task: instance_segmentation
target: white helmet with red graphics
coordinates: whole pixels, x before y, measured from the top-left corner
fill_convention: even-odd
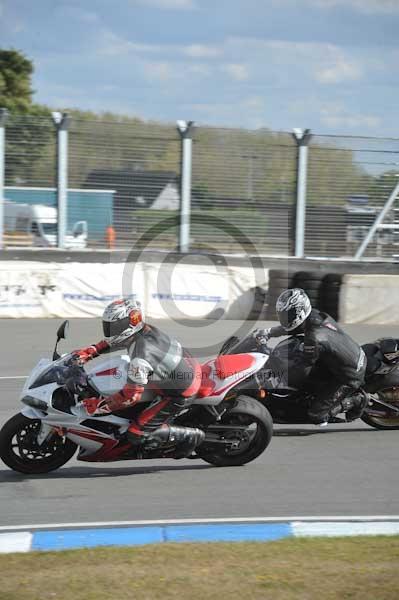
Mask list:
[[[292,331],[304,323],[304,322],[310,314],[312,309],[310,299],[302,288],[292,288],[284,291],[278,298],[276,304],[276,309],[277,315],[282,326],[287,331]]]
[[[143,313],[139,303],[132,299],[121,299],[111,302],[105,309],[103,315],[103,330],[106,341],[111,345],[116,345],[123,342],[143,329],[144,325],[143,318]]]

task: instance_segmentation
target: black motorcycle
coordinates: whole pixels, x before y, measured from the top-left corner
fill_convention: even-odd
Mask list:
[[[256,397],[264,404],[271,414],[274,422],[280,424],[309,424],[308,411],[314,397],[312,390],[312,381],[326,381],[326,375],[317,366],[313,368],[308,366],[304,354],[303,336],[292,336],[285,339],[272,348],[266,343],[261,344],[251,335],[241,340],[233,335],[223,345],[219,354],[234,354],[258,351],[269,355],[269,359],[261,371],[241,384],[241,391],[250,396]],[[366,395],[367,403],[360,417],[366,424],[381,430],[392,430],[399,429],[399,365],[388,365],[384,368],[375,370],[367,368],[365,385],[355,393]],[[344,423],[348,421],[337,416],[334,411],[328,422],[335,423]]]

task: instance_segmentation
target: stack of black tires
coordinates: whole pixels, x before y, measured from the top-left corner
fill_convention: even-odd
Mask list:
[[[294,273],[287,270],[278,269],[271,269],[269,272],[269,280],[267,298],[267,305],[265,319],[276,320],[276,315],[275,308],[277,299],[282,292],[288,288],[293,287],[293,279]]]
[[[335,319],[339,320],[339,301],[340,289],[342,282],[342,274],[336,273],[329,273],[318,271],[305,271],[291,272],[287,270],[272,270],[269,271],[269,285],[267,297],[267,303],[266,318],[274,320],[276,318],[275,307],[276,301],[279,295],[287,288],[298,287],[304,289],[311,301],[313,307],[328,313]]]

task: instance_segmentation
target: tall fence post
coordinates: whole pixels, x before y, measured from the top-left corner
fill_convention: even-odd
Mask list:
[[[306,203],[307,170],[308,158],[308,145],[312,136],[309,129],[303,130],[296,127],[293,131],[293,136],[297,144],[298,150],[297,175],[296,206],[295,244],[295,257],[301,258],[304,257],[305,235]]]
[[[53,121],[56,127],[57,135],[57,207],[58,225],[57,246],[62,250],[65,246],[65,240],[67,228],[67,200],[68,178],[68,131],[70,120],[68,113],[52,112]]]
[[[0,248],[4,248],[4,197],[5,175],[5,124],[7,119],[8,113],[7,109],[3,108],[0,108]]]
[[[181,140],[181,178],[180,193],[181,197],[180,204],[179,244],[179,251],[185,253],[189,251],[190,247],[190,222],[191,200],[192,155],[192,137],[194,126],[194,121],[185,121],[179,120],[177,123],[177,128],[180,134]]]

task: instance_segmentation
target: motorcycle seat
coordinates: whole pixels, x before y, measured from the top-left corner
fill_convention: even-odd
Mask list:
[[[249,354],[238,354],[234,355],[224,355],[218,356],[215,361],[216,371],[217,376],[221,379],[225,379],[236,374],[248,369],[253,365],[255,361],[254,357]]]

